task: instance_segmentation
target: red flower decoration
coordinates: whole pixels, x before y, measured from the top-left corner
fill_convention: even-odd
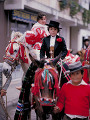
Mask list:
[[[57,38],[58,43],[59,42],[62,42],[62,38]]]

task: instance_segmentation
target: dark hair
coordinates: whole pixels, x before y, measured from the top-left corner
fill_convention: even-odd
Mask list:
[[[81,73],[83,76],[84,71],[82,68]],[[68,74],[71,75],[71,74],[72,73]]]
[[[58,30],[57,33],[61,30],[59,28],[55,28]],[[48,26],[48,30],[49,32],[49,28],[53,27],[52,26]]]
[[[46,14],[45,13],[39,13],[37,17],[37,21],[38,21],[44,17],[42,16],[46,16]]]
[[[85,70],[81,70],[81,74],[83,75],[84,71]]]

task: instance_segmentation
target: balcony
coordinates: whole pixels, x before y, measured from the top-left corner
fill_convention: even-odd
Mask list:
[[[50,16],[50,19],[55,19],[59,20],[60,17],[60,20],[68,22],[73,25],[74,22],[76,25],[76,20],[78,25],[79,23],[82,26],[88,26],[89,23],[90,25],[90,10],[88,10],[82,7],[81,5],[82,5],[80,1],[81,0],[52,0],[54,1],[50,0],[42,0],[44,1],[40,0],[18,0],[20,1],[16,0],[5,0],[5,2],[4,6],[5,10],[10,10],[17,9],[21,10],[19,9],[24,10],[26,8],[32,10],[36,12],[40,12],[40,11],[44,12],[48,15],[48,19]]]
[[[24,9],[23,2],[25,0],[5,0],[4,5],[4,9],[7,10],[20,9]]]
[[[73,19],[77,19],[78,23],[85,24],[83,25],[88,26],[89,23],[90,25],[90,10],[88,10],[85,8],[84,8],[80,5],[81,3],[79,5],[78,0],[77,1],[73,0],[58,0],[59,2],[61,14],[62,13],[72,17]],[[89,4],[88,5],[89,7]]]

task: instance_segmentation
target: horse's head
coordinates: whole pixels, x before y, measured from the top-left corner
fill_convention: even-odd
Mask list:
[[[56,71],[55,65],[54,67],[56,61],[58,60],[56,59],[53,60],[49,59],[44,59],[40,61],[36,60],[30,55],[30,58],[34,64],[38,66],[38,68],[36,72],[35,73],[35,78],[33,93],[34,95],[39,97],[40,104],[41,103],[44,107],[45,105],[48,106],[53,106],[54,104],[55,99],[56,101],[56,97],[58,97],[59,87],[59,82],[58,78],[59,80],[59,75],[57,69]]]
[[[28,68],[28,64],[32,63],[31,62],[31,61],[28,56],[29,55],[29,51],[33,57],[36,58],[37,58],[36,52],[33,48],[32,45],[26,43],[26,41],[25,37],[28,31],[23,34],[19,32],[15,32],[13,31],[11,35],[11,39],[12,38],[9,43],[7,47],[6,48],[6,53],[4,57],[4,62],[8,63],[4,65],[3,66],[3,70],[6,71],[10,71],[8,66],[11,65],[9,66],[14,66],[14,67],[21,63],[23,68],[24,68],[24,70],[25,72]],[[22,64],[25,63],[27,64]]]
[[[19,57],[20,51],[20,47],[18,43],[14,42],[9,42],[11,43],[7,46],[6,51],[6,53],[4,57],[3,70],[4,73],[7,73],[11,71],[12,67],[13,66],[14,66],[18,65],[19,61],[19,59],[20,55]]]
[[[85,50],[83,49],[79,51],[76,53],[80,56],[80,60],[81,62],[84,61]]]
[[[46,64],[43,68],[38,68],[36,72],[35,73],[34,88],[33,93],[34,95],[39,97],[39,100],[42,106],[53,106],[55,101],[58,96],[59,88],[59,80],[58,82],[59,75],[57,70],[53,67],[50,67],[52,66]]]
[[[20,63],[20,59],[22,62],[28,63],[28,60],[26,55],[25,44],[23,41],[25,41],[22,39],[24,39],[23,35],[22,35],[18,32],[14,33],[16,32],[12,33],[13,35],[12,36],[13,40],[12,38],[11,40],[6,48],[6,53],[4,57],[3,71],[5,71],[4,74],[7,70],[7,72],[11,70],[11,68],[15,67],[16,66]]]
[[[14,42],[10,42],[6,49],[6,55],[4,56],[4,60],[8,63],[10,64],[8,65],[14,65],[12,64],[18,63],[19,59],[20,55],[21,57],[22,50],[24,52],[24,47],[21,43],[17,43],[15,40]],[[21,53],[20,54],[20,52],[21,52]],[[24,54],[25,53],[23,53],[23,54]]]

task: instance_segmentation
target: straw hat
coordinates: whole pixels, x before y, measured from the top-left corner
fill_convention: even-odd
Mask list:
[[[90,69],[90,65],[88,65],[82,66],[81,62],[79,61],[77,62],[73,62],[75,63],[69,64],[68,68],[69,66],[69,70],[64,73],[66,74],[67,73],[71,73],[75,72],[79,70],[86,69]]]

